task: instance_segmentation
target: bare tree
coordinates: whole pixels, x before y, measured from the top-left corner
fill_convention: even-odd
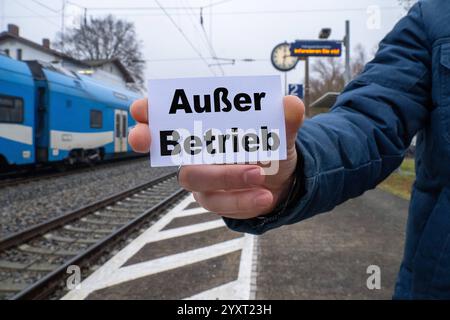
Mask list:
[[[310,82],[310,95],[311,101],[315,101],[328,92],[340,92],[345,88],[344,66],[341,59],[333,58],[323,58],[316,60],[312,67],[312,76]],[[368,59],[367,56],[366,51],[362,45],[358,44],[354,49],[352,55],[351,69],[353,77],[357,76],[358,74],[362,72]]]
[[[355,77],[361,73],[364,69],[366,63],[367,63],[368,59],[366,51],[362,45],[363,44],[358,44],[354,49],[351,66],[352,76]]]
[[[106,60],[118,58],[131,74],[134,78],[139,86],[143,85],[145,63],[141,49],[142,43],[138,40],[134,24],[114,17],[112,14],[102,18],[91,17],[81,22],[80,25],[67,30],[64,34],[58,34],[55,46],[62,51],[67,54],[81,60]]]
[[[331,92],[339,92],[343,90],[345,84],[344,73],[344,68],[340,60],[335,58],[322,58],[324,59],[319,59],[313,64],[312,69],[312,75],[310,83],[310,97],[311,101],[315,101],[326,93]]]

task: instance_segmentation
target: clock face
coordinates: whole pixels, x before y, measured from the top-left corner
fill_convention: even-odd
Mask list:
[[[284,43],[277,45],[274,49],[272,53],[271,60],[273,65],[277,70],[282,71],[284,72],[289,71],[295,68],[298,62],[298,57],[291,56],[290,45],[289,43]]]

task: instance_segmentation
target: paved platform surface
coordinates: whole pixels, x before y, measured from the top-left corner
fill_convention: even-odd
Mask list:
[[[390,299],[402,255],[408,202],[379,190],[374,190],[337,208],[333,212],[318,216],[302,223],[277,229],[259,237],[236,233],[227,229],[221,219],[199,207],[191,196],[187,197],[181,203],[84,281],[80,289],[69,292],[63,299],[113,300],[118,299],[233,299],[237,300],[258,299]],[[369,290],[365,284],[368,276],[366,272],[368,265],[378,265],[381,270],[381,290]]]
[[[233,299],[246,300],[255,298],[255,291],[251,289],[254,282],[255,250],[255,237],[233,232],[227,229],[222,219],[216,215],[208,212],[198,206],[192,196],[189,196],[160,220],[95,272],[81,284],[81,288],[70,292],[63,299],[113,300],[118,299]]]
[[[409,202],[378,189],[368,192],[360,198],[349,201],[338,207],[330,213],[323,214],[297,224],[285,227],[269,232],[258,239],[260,250],[258,257],[257,299],[391,299],[403,254],[403,250],[407,215]],[[371,290],[367,289],[367,267],[374,264],[381,268],[381,290]]]

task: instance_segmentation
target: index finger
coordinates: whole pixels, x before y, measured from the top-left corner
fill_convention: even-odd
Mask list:
[[[147,124],[148,122],[148,99],[139,99],[141,100],[137,100],[131,105],[130,110],[132,117],[138,122]]]
[[[251,188],[258,186],[262,186],[265,182],[265,178],[260,167],[255,165],[194,165],[182,167],[179,172],[179,183],[185,190],[200,192],[222,190],[231,190]]]

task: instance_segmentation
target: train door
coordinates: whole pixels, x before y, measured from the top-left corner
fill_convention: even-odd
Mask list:
[[[114,142],[115,148],[115,153],[118,153],[127,152],[127,146],[128,124],[128,115],[127,111],[121,110],[115,110]]]

